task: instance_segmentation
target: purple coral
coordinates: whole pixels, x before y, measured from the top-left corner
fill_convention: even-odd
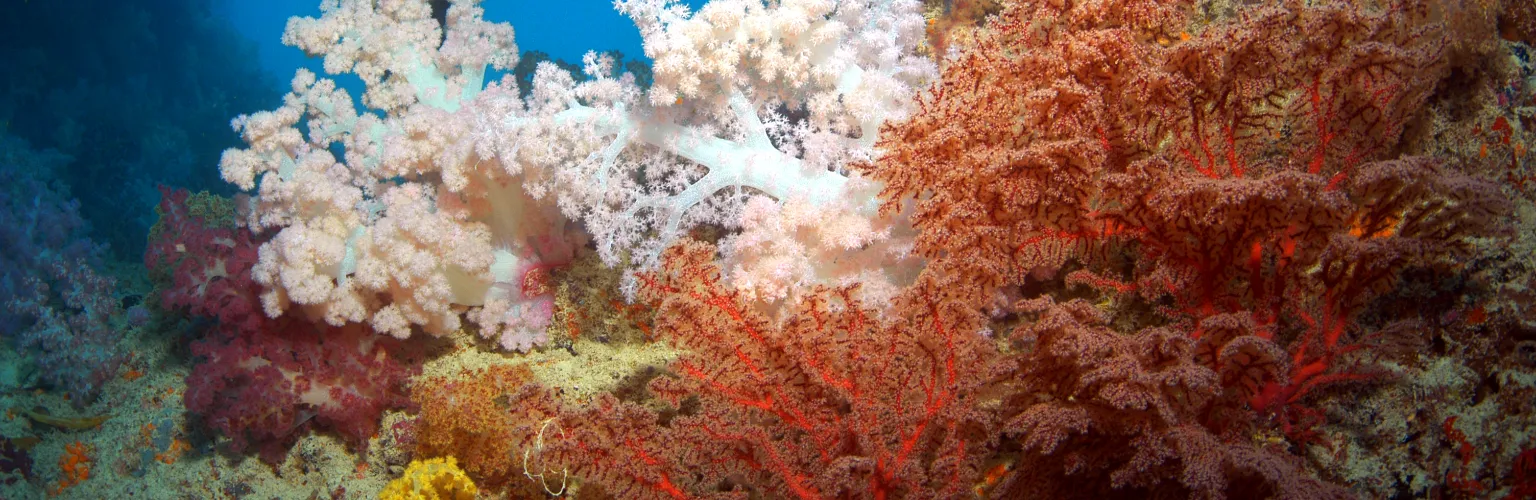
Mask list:
[[[111,317],[121,312],[118,303],[113,299],[114,281],[98,274],[81,261],[69,262],[55,260],[41,268],[43,275],[26,276],[25,285],[33,294],[15,298],[7,305],[13,313],[31,319],[31,325],[18,335],[18,344],[33,352],[44,382],[70,392],[76,404],[83,404],[93,399],[105,381],[114,374],[126,357],[114,347],[118,336],[110,324]]]
[[[26,277],[36,275],[43,263],[50,259],[78,260],[84,258],[94,264],[101,248],[85,237],[88,227],[78,214],[78,202],[67,198],[34,173],[53,171],[54,165],[67,161],[67,157],[50,152],[38,152],[31,150],[26,142],[0,134],[0,336],[10,337],[28,325],[26,319],[15,315],[4,306],[17,297],[31,296],[32,292],[25,283]]]
[[[16,444],[15,440],[8,438],[0,438],[0,484],[12,484],[18,480],[26,480],[32,477],[33,461],[27,449]]]
[[[0,336],[13,340],[39,364],[41,381],[70,392],[78,405],[91,400],[124,359],[114,346],[117,336],[110,326],[110,319],[121,310],[113,297],[115,283],[94,270],[102,249],[85,236],[89,228],[77,213],[78,203],[52,187],[35,173],[52,171],[51,164],[60,161],[59,156],[31,151],[25,143],[0,135]]]

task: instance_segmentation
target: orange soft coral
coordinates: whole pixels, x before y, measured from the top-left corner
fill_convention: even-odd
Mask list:
[[[77,441],[66,446],[66,452],[60,459],[59,464],[61,471],[61,476],[57,486],[50,492],[55,495],[62,493],[66,489],[75,486],[90,478],[90,466],[91,460],[89,447],[81,442]]]
[[[460,460],[465,471],[487,489],[498,489],[523,472],[521,444],[538,432],[528,431],[553,412],[540,410],[554,407],[547,392],[537,390],[530,384],[531,374],[526,367],[500,365],[448,379],[428,379],[417,382],[412,399],[421,409],[417,427],[417,455],[427,457],[454,455]]]

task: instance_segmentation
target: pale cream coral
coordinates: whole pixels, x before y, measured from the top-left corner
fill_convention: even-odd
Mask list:
[[[818,285],[839,286],[860,283],[858,297],[870,303],[884,303],[913,278],[909,273],[898,273],[893,270],[921,268],[909,261],[910,234],[905,231],[891,231],[897,220],[874,219],[847,205],[817,206],[795,197],[780,203],[758,196],[747,203],[741,218],[742,231],[722,243],[730,284],[748,300],[769,308],[792,302]]]

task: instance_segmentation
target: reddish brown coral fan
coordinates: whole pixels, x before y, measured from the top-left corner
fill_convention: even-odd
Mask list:
[[[774,498],[952,498],[967,495],[980,479],[979,469],[993,442],[992,423],[976,402],[994,352],[986,344],[967,298],[931,271],[894,304],[895,321],[883,322],[846,289],[822,289],[800,304],[782,326],[774,326],[721,283],[712,246],[689,242],[666,251],[663,271],[643,278],[642,298],[659,303],[656,332],[690,352],[672,365],[672,374],[652,380],[649,390],[668,407],[659,416],[637,404],[604,398],[588,410],[565,415],[560,421],[566,439],[543,451],[547,458],[625,498],[684,498],[731,490],[752,492]]]
[[[1299,474],[1299,460],[1255,446],[1245,433],[1253,430],[1243,404],[1258,383],[1283,375],[1282,353],[1245,314],[1211,317],[1202,326],[1208,335],[1193,340],[1185,331],[1156,327],[1127,336],[1106,328],[1103,314],[1082,300],[1057,305],[1047,298],[1018,304],[1022,311],[1039,317],[1015,333],[1013,340],[1026,354],[1017,357],[1020,385],[1034,390],[1015,392],[1006,406],[1017,413],[1008,422],[1005,432],[1018,437],[1025,451],[1019,474],[1001,485],[1009,499],[1059,496],[1069,483],[1076,498],[1180,498],[1184,497],[1289,498],[1346,498],[1344,491]],[[1104,481],[1072,481],[1072,476],[1108,478]]]
[[[1322,417],[1305,399],[1336,383],[1370,378],[1357,358],[1385,320],[1361,324],[1368,308],[1386,298],[1407,272],[1452,277],[1479,237],[1504,235],[1509,206],[1484,165],[1409,154],[1405,131],[1426,121],[1424,105],[1452,73],[1444,56],[1453,33],[1444,22],[1458,7],[1450,3],[1263,1],[1221,18],[1197,16],[1194,2],[1110,2],[1019,2],[1010,4],[944,71],[941,83],[922,97],[918,114],[884,130],[884,155],[863,171],[885,183],[886,211],[893,213],[913,200],[918,252],[946,263],[988,289],[1019,285],[1066,270],[1065,285],[1088,285],[1126,338],[1074,335],[1055,345],[1103,352],[1041,353],[1052,345],[1036,335],[1024,357],[1056,368],[1025,364],[1022,393],[1069,392],[1025,408],[1020,415],[1077,415],[1014,425],[1027,450],[1047,453],[1074,432],[1087,435],[1083,458],[1068,462],[1068,477],[1106,477],[1120,494],[1169,483],[1214,496],[1230,483],[1175,476],[1148,464],[1184,463],[1169,443],[1189,442],[1208,470],[1229,470],[1211,456],[1260,453],[1224,428],[1279,429],[1296,444],[1310,442]],[[1166,362],[1190,363],[1187,339],[1208,340],[1212,321],[1236,315],[1250,324],[1245,345],[1275,367],[1263,377],[1180,378],[1182,395],[1140,394],[1109,379],[1149,380],[1141,368],[1112,374],[1099,362],[1161,353]],[[1166,411],[1144,414],[1159,401],[1177,401],[1225,414],[1227,418],[1175,419]],[[1100,440],[1123,437],[1141,465],[1119,470]],[[1272,494],[1285,489],[1268,471],[1256,475]],[[1226,347],[1199,350],[1209,371]],[[1096,377],[1118,390],[1109,395],[1092,384],[1071,382]],[[1137,356],[1113,354],[1119,342],[1133,344]],[[1050,356],[1095,360],[1050,365]],[[1205,407],[1214,394],[1225,394],[1226,404]]]

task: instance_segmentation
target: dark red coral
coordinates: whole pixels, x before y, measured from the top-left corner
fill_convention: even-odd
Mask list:
[[[410,405],[404,383],[418,368],[404,357],[403,344],[358,325],[338,328],[314,324],[298,317],[267,318],[259,307],[260,286],[252,279],[251,270],[256,263],[258,243],[246,229],[215,225],[188,208],[189,192],[161,187],[160,219],[144,258],[146,267],[171,274],[160,298],[163,306],[220,321],[203,339],[192,344],[193,355],[198,359],[187,379],[186,406],[204,425],[230,438],[234,450],[256,449],[265,461],[278,463],[295,440],[311,428],[334,431],[355,447],[363,447],[377,428],[382,411]]]
[[[295,440],[312,427],[336,432],[352,446],[362,448],[378,429],[381,414],[385,409],[409,407],[405,383],[419,368],[405,356],[403,343],[356,325],[339,328],[324,328],[296,319],[269,320],[255,330],[220,329],[209,338],[192,344],[193,354],[200,359],[187,379],[185,406],[207,426],[230,438],[235,451],[255,448],[268,463],[279,463]]]
[[[1343,490],[1307,477],[1294,457],[1253,444],[1251,412],[1244,410],[1245,400],[1261,384],[1284,376],[1283,353],[1247,315],[1219,315],[1204,321],[1198,336],[1172,328],[1150,328],[1128,335],[1108,329],[1102,313],[1081,300],[1058,305],[1047,298],[1019,303],[1019,312],[1038,317],[1013,333],[1011,340],[1019,351],[1016,383],[1025,390],[1012,392],[1002,405],[1009,418],[1004,431],[1019,438],[1023,451],[1019,473],[999,485],[1007,498],[1063,497],[1080,498],[1348,498]]]
[[[258,243],[249,232],[235,227],[218,227],[191,213],[187,207],[188,191],[160,186],[162,198],[158,208],[161,218],[144,255],[145,265],[148,269],[169,271],[172,282],[162,290],[161,305],[168,309],[181,308],[194,315],[215,318],[223,324],[246,330],[257,328],[264,321],[258,295],[261,288],[253,281],[251,270],[256,263]]]

